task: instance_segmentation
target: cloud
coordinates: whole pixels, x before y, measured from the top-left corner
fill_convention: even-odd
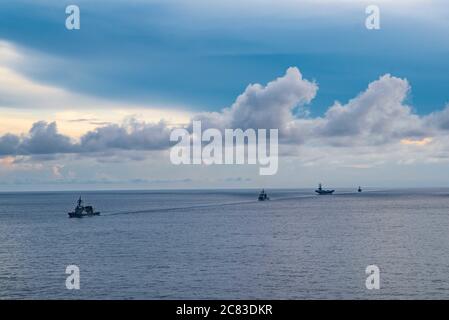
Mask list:
[[[0,158],[0,167],[4,167],[8,168],[13,166],[15,162],[15,161],[14,157],[3,157],[5,158]]]
[[[432,142],[433,140],[432,138],[426,137],[428,138],[418,139],[420,140],[403,139],[401,140],[401,144],[409,145],[424,146]]]
[[[100,121],[99,119],[95,118],[80,118],[78,119],[73,119],[67,120],[68,122],[73,123],[87,123],[93,125],[97,125],[102,126],[111,124],[110,122],[104,121]]]
[[[396,142],[404,138],[424,138],[428,133],[421,118],[412,112],[412,108],[404,103],[410,90],[409,81],[386,74],[370,84],[366,90],[344,105],[337,102],[330,107],[322,119],[317,119],[312,134],[332,144],[344,144],[349,145],[358,144],[369,145]]]
[[[76,145],[72,143],[70,138],[58,133],[56,124],[55,122],[49,123],[44,121],[35,122],[27,135],[20,135],[7,134],[0,137],[0,156],[11,155],[42,155],[60,153],[68,153],[77,151]]]
[[[57,178],[61,178],[63,176],[61,172],[61,170],[65,167],[61,165],[54,165],[52,168],[53,175]]]
[[[292,156],[305,165],[352,166],[362,168],[377,166],[390,162],[406,164],[447,161],[449,154],[448,136],[449,132],[449,106],[442,110],[425,116],[419,116],[407,102],[411,87],[407,80],[387,74],[370,83],[366,89],[345,103],[335,102],[324,115],[319,117],[299,116],[294,112],[296,107],[310,103],[315,96],[318,88],[316,83],[304,79],[297,68],[289,68],[284,76],[275,80],[264,86],[258,84],[249,86],[231,107],[218,112],[199,114],[194,120],[203,120],[209,127],[248,128],[279,128],[281,143],[281,154],[286,157]]]
[[[44,121],[41,121],[34,124],[30,130],[28,136],[23,137],[17,148],[17,153],[22,155],[33,154],[38,154],[70,153],[78,151],[77,146],[73,144],[70,138],[58,133],[56,123],[54,122],[48,124]]]
[[[12,155],[17,154],[17,150],[20,143],[20,137],[17,136],[12,134],[7,134],[0,137],[0,155]]]
[[[64,153],[73,153],[79,150],[76,144],[72,143],[71,138],[58,133],[56,124],[55,122],[49,123],[42,121],[34,123],[28,134],[19,136],[11,134],[7,134],[0,137],[0,156],[11,155],[42,155]]]
[[[170,131],[166,124],[162,121],[156,124],[146,123],[130,118],[125,121],[121,124],[110,124],[88,132],[77,142],[65,135],[59,133],[55,122],[48,123],[44,121],[36,122],[26,135],[19,135],[7,134],[0,137],[0,156],[39,155],[65,154],[76,153],[82,154],[104,152],[118,150],[160,150],[169,147],[169,135]]]
[[[111,149],[134,150],[159,150],[167,148],[169,144],[170,131],[165,122],[161,121],[155,124],[148,124],[144,122],[140,122],[132,118],[121,125],[113,124],[98,128],[84,135],[81,139],[80,147],[85,152],[97,152]]]
[[[245,90],[236,100],[230,108],[224,109],[220,112],[206,113],[202,113],[194,117],[194,120],[202,121],[203,127],[222,128],[239,128],[245,130],[249,128],[256,129],[279,129],[281,136],[289,135],[290,126],[294,124],[295,120],[293,113],[294,109],[310,103],[315,96],[318,90],[318,86],[316,83],[303,79],[302,75],[298,68],[294,67],[289,67],[284,76],[280,77],[264,86],[260,84],[251,84]]]
[[[322,117],[298,116],[297,109],[305,106],[313,100],[318,90],[317,84],[304,78],[298,68],[290,67],[284,75],[266,84],[250,84],[230,107],[218,112],[205,112],[197,114],[191,120],[201,120],[203,128],[211,127],[221,129],[230,128],[279,129],[283,156],[299,156],[299,161],[306,165],[318,164],[324,161],[329,164],[359,167],[368,167],[384,163],[389,159],[396,162],[407,163],[434,161],[443,161],[449,158],[447,136],[449,132],[449,106],[442,110],[425,116],[418,116],[406,102],[411,88],[407,80],[386,74],[369,84],[367,88],[345,104],[336,101]],[[102,162],[114,162],[122,158],[123,152],[128,152],[131,160],[143,160],[147,155],[141,151],[160,151],[169,148],[169,137],[172,127],[163,121],[155,122],[146,122],[129,117],[121,123],[108,123],[89,131],[76,140],[66,135],[59,133],[55,122],[36,121],[27,134],[6,134],[0,137],[0,156],[18,156],[51,157],[60,154],[92,155]],[[93,120],[91,118],[75,118],[81,122]]]
[[[429,115],[424,119],[426,123],[426,125],[430,127],[434,127],[437,129],[445,131],[449,131],[449,103],[443,110],[434,112]]]
[[[380,145],[392,142],[398,142],[402,139],[413,139],[424,138],[430,134],[423,118],[413,113],[412,108],[405,103],[410,90],[410,86],[407,80],[395,77],[388,74],[369,84],[367,89],[345,104],[336,101],[327,111],[323,117],[312,118],[295,116],[295,109],[311,102],[315,98],[319,86],[314,82],[304,79],[298,68],[292,67],[287,70],[285,75],[263,86],[259,84],[250,85],[237,99],[231,107],[218,112],[198,114],[194,119],[202,121],[204,127],[253,129],[264,128],[269,128],[279,129],[281,141],[290,144],[301,144],[309,142],[319,142],[320,146]],[[446,125],[442,117],[434,115],[438,119],[440,127]],[[447,112],[447,123],[449,128],[449,110]]]

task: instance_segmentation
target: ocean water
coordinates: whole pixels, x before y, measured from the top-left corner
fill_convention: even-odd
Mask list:
[[[374,190],[358,194],[345,189],[332,196],[316,196],[309,190],[268,190],[271,201],[257,202],[258,190],[194,191],[132,191],[82,192],[83,198],[103,213],[99,217],[69,219],[66,213],[74,207],[79,194],[70,192],[38,193],[0,193],[0,299],[242,299],[449,299],[449,190],[433,189],[413,190]],[[365,268],[373,263],[380,268],[380,290],[367,290],[365,286]],[[66,290],[66,265],[79,265],[81,289]]]

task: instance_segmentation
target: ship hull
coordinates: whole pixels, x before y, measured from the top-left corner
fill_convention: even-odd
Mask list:
[[[100,215],[100,212],[95,212],[87,214],[81,214],[73,212],[69,212],[69,214],[68,212],[69,218],[81,218],[85,217],[96,216]]]
[[[320,195],[329,195],[333,194],[335,190],[315,190],[316,193]]]

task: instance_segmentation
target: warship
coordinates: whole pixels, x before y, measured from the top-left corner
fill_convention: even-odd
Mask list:
[[[73,212],[69,212],[68,214],[70,218],[81,218],[87,216],[93,216],[100,215],[100,212],[95,212],[92,206],[83,206],[83,201],[81,198],[81,196],[77,202],[77,206],[76,206],[74,211]]]
[[[314,191],[320,195],[329,195],[333,194],[335,190],[325,190],[322,188],[322,184],[320,183],[318,187],[319,188]]]
[[[261,201],[269,200],[269,198],[267,194],[264,190],[263,188],[259,195],[258,200]]]

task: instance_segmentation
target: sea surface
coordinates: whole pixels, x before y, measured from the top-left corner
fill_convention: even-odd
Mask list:
[[[411,189],[407,190],[367,190],[360,194],[349,190],[339,190],[332,196],[315,196],[312,190],[267,190],[272,200],[264,202],[257,201],[258,190],[162,191],[49,192],[33,193],[0,193],[0,299],[301,299],[449,299],[449,189]],[[67,215],[80,195],[102,213],[100,217],[69,219]],[[75,264],[80,268],[80,290],[67,290],[66,285],[66,266]],[[365,285],[367,266],[375,264],[380,268],[380,290],[368,290]]]

